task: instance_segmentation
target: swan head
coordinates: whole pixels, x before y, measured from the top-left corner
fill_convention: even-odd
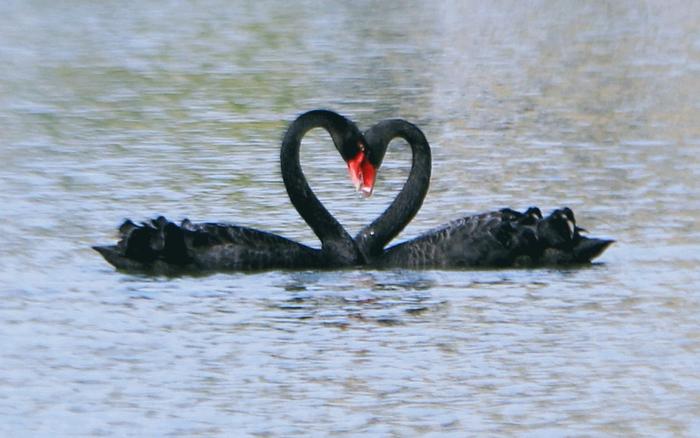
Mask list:
[[[364,144],[362,141],[358,141],[357,145],[358,151],[353,157],[347,160],[348,170],[352,181],[357,191],[358,191],[365,197],[371,196],[376,179],[377,171],[377,167],[371,162],[370,157]]]

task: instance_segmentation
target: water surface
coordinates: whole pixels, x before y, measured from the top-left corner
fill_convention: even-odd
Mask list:
[[[696,4],[663,2],[568,5],[558,2],[471,3],[357,2],[351,5],[309,1],[297,3],[203,1],[124,5],[121,1],[54,3],[36,0],[0,4],[0,287],[0,433],[7,436],[240,435],[408,436],[420,434],[686,436],[700,436],[700,337],[698,329],[700,270],[700,103],[700,12]],[[243,273],[171,278],[129,275],[113,271],[89,246],[114,241],[116,227],[126,216],[141,221],[158,214],[201,221],[226,221],[269,230],[316,246],[314,237],[289,204],[279,174],[279,142],[286,126],[299,112],[320,107],[338,110],[365,128],[386,117],[402,117],[421,126],[433,147],[433,180],[423,208],[399,239],[406,239],[461,215],[505,207],[573,207],[581,226],[619,241],[590,268],[480,271],[377,271],[367,270]],[[411,153],[401,141],[392,144],[372,199],[364,201],[353,192],[344,168],[322,131],[306,138],[301,156],[313,188],[352,234],[382,211],[404,183]]]

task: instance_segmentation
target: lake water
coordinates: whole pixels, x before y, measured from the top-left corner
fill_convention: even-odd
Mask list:
[[[700,400],[700,5],[696,2],[442,2],[274,2],[60,2],[8,0],[0,10],[0,436],[410,436],[414,435],[491,436],[700,436]],[[579,223],[595,235],[618,241],[589,268],[473,271],[386,271],[360,270],[215,274],[202,277],[150,277],[118,273],[89,247],[115,241],[117,225],[126,217],[141,221],[158,214],[201,221],[225,221],[269,230],[317,246],[314,237],[288,202],[279,171],[279,141],[289,122],[302,112],[319,107],[335,109],[365,128],[382,119],[398,116],[419,124],[432,144],[434,165],[431,189],[422,209],[399,239],[405,239],[462,215],[506,207],[574,208]],[[301,157],[313,188],[352,234],[379,214],[401,187],[409,169],[410,151],[401,141],[392,144],[372,199],[364,200],[353,191],[342,163],[323,132],[313,131],[305,141]]]

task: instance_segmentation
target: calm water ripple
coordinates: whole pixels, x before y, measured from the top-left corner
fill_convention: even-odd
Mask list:
[[[367,2],[351,3],[255,1],[234,5],[216,0],[156,3],[127,7],[117,2],[53,3],[9,0],[0,5],[0,238],[0,436],[356,436],[473,435],[550,436],[700,436],[700,293],[700,104],[699,5],[686,2],[624,2],[584,5],[542,1],[497,5],[474,2]],[[316,245],[315,237],[289,205],[279,173],[279,142],[287,123],[300,112],[317,107],[333,108],[366,127],[386,117],[403,117],[420,125],[434,148],[432,187],[421,211],[400,237],[405,239],[461,215],[504,207],[572,207],[591,234],[614,237],[619,242],[589,268],[486,271],[312,271],[157,278],[117,273],[88,246],[113,241],[115,226],[126,217],[142,220],[157,214],[200,221],[227,221],[260,228]],[[408,172],[411,151],[400,141],[390,147],[373,199],[362,200],[351,189],[343,166],[323,133],[314,131],[305,140],[301,156],[312,187],[352,233],[378,215],[399,191]]]

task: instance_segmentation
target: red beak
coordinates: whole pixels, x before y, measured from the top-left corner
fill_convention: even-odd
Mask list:
[[[371,196],[376,178],[376,169],[369,161],[364,151],[360,151],[358,154],[347,162],[350,177],[357,191],[360,191],[363,196],[367,197]]]

